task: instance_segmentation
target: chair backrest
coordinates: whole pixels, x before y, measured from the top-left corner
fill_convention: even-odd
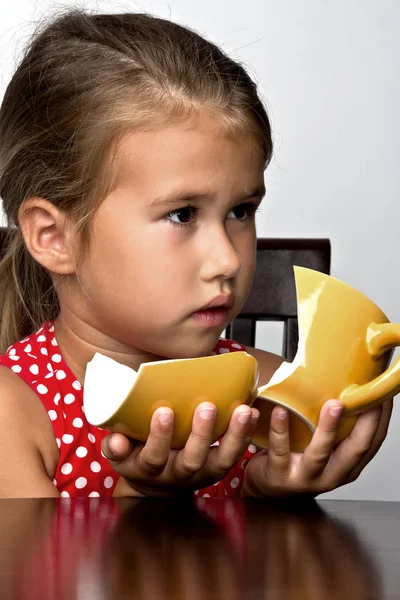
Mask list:
[[[237,317],[226,329],[226,336],[248,346],[255,346],[256,321],[284,321],[283,356],[291,361],[296,354],[298,341],[297,303],[293,266],[302,266],[330,274],[331,248],[330,239],[321,239],[259,238],[257,242],[257,264],[253,284],[247,300],[241,312]]]

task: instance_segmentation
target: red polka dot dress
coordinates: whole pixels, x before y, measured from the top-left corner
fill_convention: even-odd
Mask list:
[[[38,396],[46,409],[53,428],[60,455],[53,482],[63,497],[87,497],[112,496],[119,477],[101,451],[101,441],[109,432],[88,423],[84,414],[82,386],[70,369],[60,353],[54,331],[54,322],[48,321],[36,332],[11,346],[4,355],[0,356],[0,365],[7,367],[24,380]],[[195,492],[196,496],[211,497],[224,497],[240,495],[244,471],[247,462],[256,452],[255,445],[250,445],[237,465],[218,483]],[[214,350],[215,354],[244,350],[244,346],[229,340],[220,339]]]

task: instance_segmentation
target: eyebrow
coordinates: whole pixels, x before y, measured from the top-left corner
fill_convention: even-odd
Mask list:
[[[184,192],[180,191],[178,192],[172,193],[167,196],[161,196],[156,198],[151,202],[150,206],[169,205],[174,205],[181,204],[187,202],[204,202],[212,200],[212,196],[208,194],[200,194],[192,192]],[[244,197],[248,199],[255,197],[264,197],[266,193],[266,189],[264,184],[262,184]]]

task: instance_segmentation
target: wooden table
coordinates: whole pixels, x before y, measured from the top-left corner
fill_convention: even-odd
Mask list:
[[[164,500],[120,500],[92,498],[72,500],[66,499],[0,500],[0,597],[6,599],[54,600],[163,599],[296,600],[337,600],[400,599],[400,503],[328,501],[298,505],[257,501],[198,499],[196,503]]]

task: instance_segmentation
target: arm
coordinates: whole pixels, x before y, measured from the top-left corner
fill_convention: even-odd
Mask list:
[[[259,380],[258,387],[265,385],[269,382],[272,376],[282,363],[286,362],[284,358],[275,354],[268,352],[255,348],[250,347],[246,347],[246,351],[250,354],[257,360],[259,367]]]
[[[52,482],[52,475],[55,470],[58,458],[58,450],[54,437],[51,425],[45,410],[39,399],[26,383],[6,367],[0,367],[0,498],[37,497],[59,497],[59,492]]]

